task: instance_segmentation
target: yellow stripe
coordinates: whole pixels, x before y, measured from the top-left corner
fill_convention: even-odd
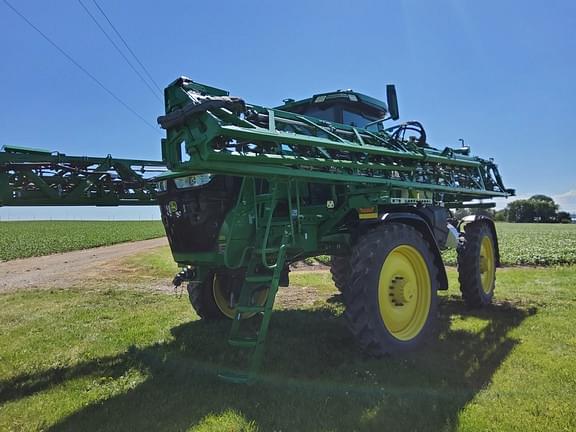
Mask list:
[[[358,213],[359,219],[373,219],[378,217],[377,207],[370,207],[368,208],[361,208],[357,209]]]

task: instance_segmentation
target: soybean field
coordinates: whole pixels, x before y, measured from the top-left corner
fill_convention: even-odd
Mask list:
[[[502,265],[508,266],[520,265],[527,266],[548,266],[572,264],[576,264],[576,224],[542,224],[520,223],[496,223]],[[444,255],[445,263],[452,266],[456,264],[456,251],[447,251]]]
[[[164,230],[161,221],[13,221],[9,222],[0,222],[0,262],[20,258],[46,255],[56,253],[102,246],[131,241],[144,240],[164,236]]]

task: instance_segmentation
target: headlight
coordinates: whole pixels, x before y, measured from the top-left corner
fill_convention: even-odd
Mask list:
[[[168,184],[167,180],[163,180],[156,183],[156,187],[155,188],[157,192],[166,192],[167,190],[167,184]]]
[[[197,187],[202,186],[208,184],[212,180],[213,176],[212,174],[202,174],[198,175],[176,178],[174,180],[175,184],[178,189],[193,187]]]

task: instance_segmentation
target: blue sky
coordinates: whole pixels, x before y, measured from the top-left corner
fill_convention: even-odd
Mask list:
[[[321,1],[259,2],[125,1],[97,0],[162,88],[180,75],[225,89],[254,103],[274,106],[287,97],[299,99],[321,91],[350,88],[384,99],[386,83],[396,83],[402,120],[419,119],[426,127],[430,143],[435,146],[458,145],[458,139],[463,137],[475,155],[496,158],[507,186],[516,188],[521,197],[542,193],[554,196],[566,210],[576,211],[576,55],[576,1],[519,2],[444,0],[432,1]],[[159,159],[161,131],[148,127],[71,64],[0,1],[0,143],[45,148],[70,154],[105,155]],[[46,1],[10,0],[15,7],[152,125],[164,106],[127,65],[76,0]],[[0,218],[146,218],[158,215],[156,209],[0,209]],[[96,16],[93,0],[82,0]]]

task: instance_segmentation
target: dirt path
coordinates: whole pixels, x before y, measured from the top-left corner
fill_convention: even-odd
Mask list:
[[[40,288],[64,282],[68,285],[74,282],[85,279],[85,270],[92,270],[104,263],[113,261],[123,257],[144,251],[168,245],[166,238],[153,239],[69,252],[45,256],[14,260],[0,263],[0,292],[25,288]]]
[[[140,241],[44,256],[9,261],[0,263],[0,293],[19,290],[32,289],[49,289],[54,287],[63,288],[78,286],[83,286],[87,279],[110,280],[119,283],[113,278],[128,270],[121,264],[123,258],[158,248],[169,246],[165,237],[151,240]],[[315,287],[297,286],[289,289],[284,288],[280,289],[277,299],[277,307],[284,308],[300,307],[304,305],[309,306],[318,301],[324,301],[333,294],[320,295]],[[169,293],[174,293],[170,278],[145,278],[138,280],[124,281],[125,275],[118,277],[124,284],[142,289],[160,290]],[[322,265],[311,266],[300,263],[292,269],[296,272],[311,272],[326,271],[329,267]]]

